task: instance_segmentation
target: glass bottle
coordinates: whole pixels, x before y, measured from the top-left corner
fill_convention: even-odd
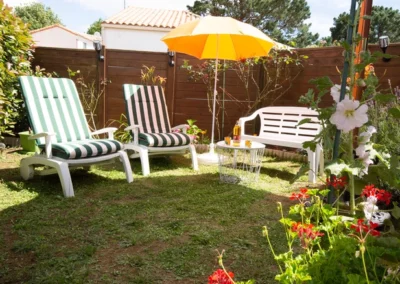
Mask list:
[[[240,136],[241,128],[239,124],[239,120],[238,120],[235,125],[233,129],[233,140],[241,142],[240,141]]]

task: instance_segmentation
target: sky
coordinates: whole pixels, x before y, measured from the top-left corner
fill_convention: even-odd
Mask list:
[[[33,0],[4,0],[4,2],[10,6],[16,6],[38,1],[51,8],[59,17],[64,25],[70,29],[79,32],[86,32],[89,26],[94,22],[100,18],[105,19],[112,16],[120,11],[124,9],[124,5],[129,6],[133,6],[168,9],[179,10],[185,10],[187,5],[193,6],[194,0]],[[314,33],[319,33],[320,37],[330,36],[330,32],[329,28],[333,26],[333,18],[338,16],[341,12],[349,12],[351,0],[307,0],[311,13],[311,18],[306,21],[311,24],[311,31]],[[374,0],[372,5],[378,5],[400,10],[400,0]]]

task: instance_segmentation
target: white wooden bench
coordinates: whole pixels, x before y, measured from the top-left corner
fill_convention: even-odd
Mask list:
[[[241,128],[241,139],[256,141],[267,145],[271,145],[294,148],[303,149],[303,142],[310,141],[321,131],[322,127],[318,119],[318,113],[310,109],[303,107],[265,107],[259,109],[249,116],[240,118],[239,121]],[[309,173],[309,182],[315,183],[318,166],[321,172],[323,171],[323,158],[321,145],[318,145],[314,153],[308,148],[306,150],[308,154],[308,160],[310,168]],[[245,123],[254,120],[258,115],[260,119],[260,129],[259,133],[254,135],[245,133]],[[311,122],[297,126],[299,122],[306,118],[310,118]]]

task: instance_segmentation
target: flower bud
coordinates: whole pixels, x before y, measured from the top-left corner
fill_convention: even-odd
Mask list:
[[[265,237],[269,236],[268,235],[268,230],[266,226],[263,226],[262,229],[262,235]]]

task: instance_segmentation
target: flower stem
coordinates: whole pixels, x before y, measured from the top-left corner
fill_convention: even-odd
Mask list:
[[[348,182],[350,197],[350,214],[353,215],[355,214],[355,196],[354,181],[354,177],[352,173],[350,173],[349,176],[349,184]],[[351,130],[349,134],[348,145],[348,151],[349,161],[354,161],[353,150],[353,133]]]
[[[367,270],[365,260],[364,254],[365,252],[365,248],[362,244],[362,246],[360,246],[360,249],[363,263],[364,271],[366,278],[367,284],[371,283],[369,282]]]
[[[266,226],[264,226],[263,229],[263,234],[266,238],[269,245],[271,251],[273,255],[275,260],[276,260],[276,255],[271,242],[269,238],[268,230]],[[283,273],[282,267],[280,265],[278,261],[277,262],[277,263],[279,267],[281,273]],[[291,242],[288,239],[288,243]],[[288,244],[289,246],[290,248],[291,246],[289,244]]]

